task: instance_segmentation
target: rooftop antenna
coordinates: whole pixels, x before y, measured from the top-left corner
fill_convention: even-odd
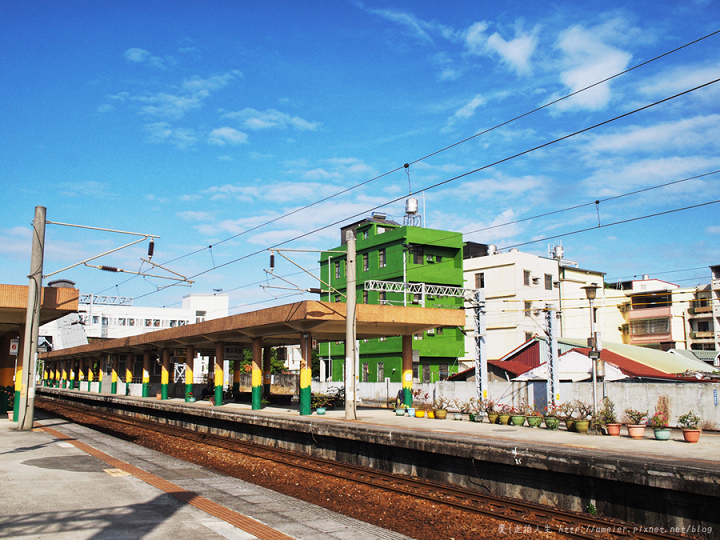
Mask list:
[[[422,227],[422,216],[419,212],[418,200],[411,196],[406,201],[404,218],[403,219],[403,225],[406,226]],[[404,166],[408,177],[409,195],[412,195],[411,185],[410,181],[409,164],[406,163]]]

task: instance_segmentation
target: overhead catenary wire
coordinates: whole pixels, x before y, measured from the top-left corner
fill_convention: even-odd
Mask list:
[[[455,147],[517,121],[572,97],[668,56],[716,35],[720,33],[720,29],[665,52],[633,66],[568,94],[558,98],[489,128],[481,131],[454,143],[410,161],[402,166],[398,167],[320,199],[309,204],[295,209],[217,242],[213,245],[219,245],[298,213],[385,177],[404,168],[408,170],[410,165],[421,162]],[[206,246],[165,262],[167,264],[198,253],[213,246]]]

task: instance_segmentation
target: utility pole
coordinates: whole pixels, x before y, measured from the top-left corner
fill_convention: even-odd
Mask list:
[[[19,430],[29,430],[33,428],[36,369],[36,359],[39,330],[43,269],[46,215],[46,207],[36,206],[34,216],[30,274],[29,275],[28,300],[24,336],[22,362],[22,379],[19,398],[19,404],[17,421]]]
[[[548,341],[548,363],[547,384],[546,388],[547,394],[547,405],[557,405],[560,401],[559,370],[557,351],[557,326],[556,322],[557,312],[556,307],[552,304],[547,304],[545,309],[547,327]]]
[[[346,259],[346,271],[347,275],[346,282],[346,327],[345,350],[345,420],[357,420],[356,411],[356,240],[353,231],[346,231],[347,254]]]
[[[487,362],[486,329],[486,316],[485,296],[484,291],[478,290],[474,294],[475,330],[475,338],[476,386],[477,396],[479,400],[485,400],[489,397],[488,393],[489,387],[488,383]]]

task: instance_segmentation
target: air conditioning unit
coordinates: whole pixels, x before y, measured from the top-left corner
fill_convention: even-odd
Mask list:
[[[540,280],[540,278],[538,277],[532,277],[532,283],[536,285],[539,284]]]

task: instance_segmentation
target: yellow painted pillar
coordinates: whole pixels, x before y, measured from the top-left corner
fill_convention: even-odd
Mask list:
[[[60,362],[56,361],[55,364],[55,387],[59,388],[60,386],[61,377]]]
[[[225,342],[218,342],[216,345],[215,360],[214,373],[215,395],[215,405],[219,406],[223,405],[224,375],[224,369],[223,371],[225,352]]]
[[[78,390],[82,390],[82,382],[84,381],[85,377],[84,361],[81,357],[78,361]]]
[[[130,386],[132,382],[133,372],[135,357],[134,353],[128,353],[126,356],[126,367],[125,380],[126,384],[125,395],[128,396],[130,395]]]
[[[252,344],[252,409],[257,410],[262,408],[262,371],[261,367],[262,361],[262,337],[254,337]]]
[[[68,388],[71,389],[75,389],[75,360],[74,358],[69,360],[69,381]]]
[[[170,369],[170,350],[165,347],[162,351],[162,358],[161,381],[161,400],[168,400],[169,373]]]
[[[312,347],[312,340],[310,334],[304,334],[301,338],[301,355],[300,378],[300,389],[299,396],[300,402],[299,407],[300,415],[308,415],[312,414],[311,401],[311,385],[312,373],[311,369]]]
[[[412,344],[413,342],[412,335],[402,335],[402,375],[403,401],[406,406],[411,407],[413,399],[412,394],[412,378],[413,374],[412,367]]]
[[[65,389],[67,388],[68,374],[67,365],[68,361],[64,359],[61,363],[61,370],[62,368],[61,377],[61,388]]]
[[[186,347],[185,360],[185,402],[194,401],[193,393],[194,371],[195,348],[191,345]]]
[[[88,358],[87,380],[88,381],[87,388],[88,392],[92,391],[91,390],[91,387],[94,377],[93,369],[94,365],[94,359],[90,358],[89,360]]]
[[[100,357],[98,361],[98,393],[102,393],[102,388],[104,372],[106,369],[107,357]]]
[[[117,394],[118,373],[118,369],[120,354],[116,353],[111,356],[111,394]]]
[[[142,388],[142,397],[149,397],[150,381],[150,367],[151,355],[150,351],[144,351],[143,356]]]

